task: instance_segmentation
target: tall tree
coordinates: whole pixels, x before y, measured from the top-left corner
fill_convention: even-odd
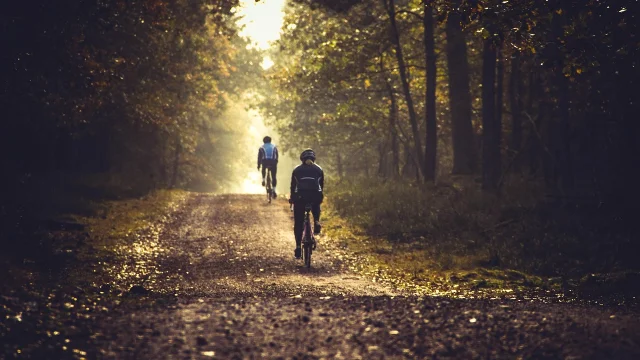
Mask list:
[[[391,167],[392,178],[397,178],[400,173],[399,149],[398,138],[397,122],[398,114],[398,108],[397,104],[396,95],[392,86],[391,82],[387,80],[386,82],[389,100],[389,133],[391,145],[392,154]]]
[[[555,45],[550,48],[552,60],[553,82],[554,96],[557,100],[554,110],[554,117],[553,122],[556,126],[554,136],[555,140],[553,145],[557,175],[561,181],[561,185],[564,191],[569,190],[573,185],[573,177],[571,149],[570,126],[570,105],[569,101],[570,93],[568,78],[565,74],[565,68],[566,60],[559,50],[563,40],[567,17],[566,12],[561,11],[552,15],[551,28],[550,34],[551,42]]]
[[[453,163],[452,174],[471,174],[476,170],[477,158],[476,154],[475,141],[472,124],[472,107],[470,87],[469,68],[467,51],[466,38],[461,26],[462,18],[459,7],[462,0],[453,0],[451,9],[448,13],[445,27],[446,31],[446,50],[449,85],[449,103],[452,127]]]
[[[398,66],[398,69],[402,84],[403,91],[409,115],[409,119],[413,135],[416,164],[417,168],[424,174],[425,169],[424,164],[425,164],[421,142],[419,133],[418,120],[411,91],[411,88],[408,77],[408,72],[403,53],[399,30],[396,19],[396,15],[395,0],[382,0],[389,16],[391,38],[392,42],[395,47],[395,54]]]
[[[504,105],[503,98],[504,100],[504,64],[502,43],[498,42],[496,46],[497,61],[496,68],[496,86],[495,93],[496,91],[495,104],[495,134],[498,138],[494,141],[498,144],[498,169],[501,169],[502,165],[500,150],[502,146],[503,111]],[[497,186],[501,186],[499,182]]]
[[[522,110],[523,82],[521,78],[521,64],[519,51],[516,51],[511,58],[511,63],[509,87],[509,100],[511,116],[511,136],[509,144],[509,148],[511,155],[514,170],[519,170],[521,162],[514,157],[519,157],[521,151],[523,131],[522,124]]]
[[[497,191],[498,183],[500,175],[500,127],[498,126],[496,112],[496,62],[497,58],[496,40],[494,34],[490,34],[484,41],[483,46],[482,83],[482,142],[483,140],[482,153],[483,164],[482,171],[482,184],[484,190],[491,191]]]
[[[433,1],[424,0],[423,6],[424,10],[423,22],[424,30],[425,63],[426,67],[425,106],[426,136],[426,146],[425,153],[424,174],[425,180],[435,181],[436,175],[437,153],[437,131],[436,108],[436,62],[434,32],[433,5]]]

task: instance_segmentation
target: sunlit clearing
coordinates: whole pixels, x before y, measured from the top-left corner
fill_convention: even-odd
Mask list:
[[[292,158],[288,155],[286,149],[280,146],[278,133],[272,128],[266,125],[264,119],[257,110],[247,110],[244,104],[236,103],[231,105],[229,110],[225,114],[225,118],[232,122],[234,127],[242,128],[240,137],[233,140],[246,147],[233,162],[230,168],[231,181],[222,188],[220,192],[227,193],[265,194],[265,189],[261,184],[261,172],[256,169],[258,149],[263,143],[263,137],[268,135],[272,138],[272,142],[278,147],[279,157],[277,176],[278,181],[276,188],[279,195],[287,191],[287,186],[290,182],[290,175],[293,168]]]
[[[254,0],[240,0],[240,6],[237,13],[243,18],[238,21],[239,25],[244,26],[239,34],[244,37],[248,37],[260,49],[264,50],[270,47],[269,42],[277,40],[280,36],[280,30],[283,24],[283,9],[285,4],[285,0],[264,0],[257,2]]]
[[[267,57],[264,57],[262,62],[261,65],[264,70],[266,70],[273,66],[274,64],[270,57],[266,56]]]

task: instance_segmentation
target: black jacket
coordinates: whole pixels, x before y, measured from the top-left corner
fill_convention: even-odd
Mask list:
[[[314,163],[310,165],[303,164],[299,165],[293,170],[292,174],[290,192],[292,195],[301,192],[317,192],[322,193],[324,186],[324,174],[322,168]]]

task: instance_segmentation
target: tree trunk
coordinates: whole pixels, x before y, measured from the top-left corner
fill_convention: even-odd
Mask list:
[[[542,140],[540,142],[542,146],[541,155],[544,177],[547,190],[554,194],[557,190],[558,170],[553,151],[556,143],[557,142],[555,138],[557,132],[554,130],[557,126],[553,118],[554,109],[552,104],[545,100],[548,97],[546,96],[541,99],[541,111],[539,121],[539,127]]]
[[[521,151],[522,143],[522,85],[520,68],[520,54],[516,52],[511,60],[511,69],[509,91],[509,99],[511,111],[512,128],[510,146],[510,152],[512,160],[514,161],[513,165],[514,171],[519,171],[520,167],[520,162],[516,160],[513,160]]]
[[[456,0],[453,4],[456,8],[449,13],[446,25],[446,51],[448,68],[449,88],[449,101],[451,116],[453,152],[453,174],[471,174],[476,170],[477,160],[473,134],[471,101],[469,68],[465,35],[461,28],[461,17],[457,8],[460,4],[460,0]]]
[[[561,179],[562,188],[566,191],[574,187],[574,182],[573,165],[571,157],[571,135],[569,93],[570,90],[568,80],[560,70],[556,75],[557,79],[558,95],[557,114],[559,122],[560,131],[559,138],[560,142],[557,144],[560,155],[559,160],[560,166],[559,170]]]
[[[398,132],[396,126],[398,111],[397,103],[393,89],[390,83],[391,82],[387,82],[387,87],[389,94],[390,99],[389,120],[389,131],[391,140],[392,160],[392,165],[391,170],[392,174],[392,178],[398,178],[400,167],[399,155],[398,136]]]
[[[483,162],[482,173],[482,186],[485,191],[496,191],[499,178],[499,157],[500,153],[499,144],[499,128],[497,127],[495,110],[496,110],[495,82],[496,76],[496,49],[493,38],[484,40],[483,53],[483,59],[482,98],[482,122],[483,130],[482,139],[483,143],[482,150],[482,158]]]
[[[422,149],[422,145],[420,140],[417,117],[412,97],[407,73],[407,69],[404,61],[402,47],[400,39],[400,35],[397,27],[396,18],[395,5],[394,0],[383,0],[383,2],[390,18],[391,32],[391,39],[395,47],[395,53],[398,64],[399,72],[407,105],[414,141],[414,148],[415,155],[419,164],[424,164]],[[420,171],[420,166],[418,166],[418,171]]]
[[[420,170],[415,155],[410,146],[408,142],[403,142],[404,148],[405,162],[402,171],[402,176],[405,178],[409,178],[413,175],[415,175],[417,183],[421,180],[420,176]]]
[[[542,110],[539,99],[539,79],[534,70],[529,73],[529,90],[527,102],[527,110],[532,117],[535,112],[534,103],[538,100],[538,115],[536,118],[535,122],[530,121],[528,127],[530,132],[532,133],[531,138],[530,148],[528,151],[529,161],[529,175],[534,176],[537,172],[539,163],[538,162],[540,149],[539,124],[541,117],[540,115]]]
[[[431,4],[426,1],[424,3],[424,15],[423,19],[426,73],[425,114],[426,124],[426,142],[424,172],[425,181],[435,181],[436,174],[437,152],[437,131],[436,108],[436,60],[435,49],[434,32],[433,9]]]
[[[386,178],[387,176],[387,155],[386,157],[387,149],[387,143],[385,142],[381,142],[378,146],[378,152],[379,160],[377,173],[379,177]]]
[[[408,179],[411,175],[411,171],[413,163],[412,164],[412,159],[410,154],[411,150],[405,141],[402,143],[403,147],[404,162],[401,170],[401,174],[402,178]]]
[[[173,168],[172,177],[171,181],[170,188],[175,188],[177,185],[177,183],[179,168],[180,157],[182,149],[181,140],[178,134],[176,137],[176,142],[174,154]]]
[[[160,158],[159,165],[159,172],[160,178],[159,182],[161,186],[167,186],[168,182],[168,176],[166,156],[167,156],[168,136],[164,131],[159,131],[159,135],[161,144],[160,155],[159,153]]]
[[[565,191],[573,187],[573,171],[571,157],[569,93],[570,89],[568,81],[563,72],[565,62],[560,51],[560,40],[564,35],[564,27],[567,21],[566,15],[562,13],[553,15],[552,26],[553,41],[558,42],[553,48],[552,53],[556,61],[553,71],[553,78],[555,94],[557,101],[554,113],[554,120],[557,121],[557,129],[558,133],[555,137],[556,141],[553,145],[556,163],[557,167],[556,171],[561,183],[561,188]]]
[[[391,151],[392,157],[391,164],[392,176],[395,180],[400,173],[400,151],[398,148],[398,130],[396,127],[396,123],[398,120],[398,104],[394,93],[392,88],[390,92],[391,100],[391,107],[389,117],[389,134],[391,134]]]
[[[503,108],[504,90],[504,63],[502,53],[502,44],[501,42],[496,45],[497,62],[496,69],[496,103],[495,107],[496,111],[495,116],[495,134],[497,137],[496,141],[498,145],[498,155],[496,158],[496,166],[498,170],[498,178],[500,178],[502,171],[502,161],[501,157],[502,139]]]

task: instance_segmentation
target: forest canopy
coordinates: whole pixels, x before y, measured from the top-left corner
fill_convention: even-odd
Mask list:
[[[241,97],[249,80],[259,75],[261,57],[257,50],[248,49],[245,40],[238,36],[234,15],[235,1],[204,1],[67,1],[12,4],[0,17],[3,29],[3,69],[9,69],[3,78],[2,107],[5,112],[1,131],[4,154],[19,152],[20,156],[3,156],[3,170],[10,176],[3,181],[18,182],[28,174],[60,172],[108,173],[112,179],[125,185],[143,188],[204,185],[210,189],[219,188],[227,179],[212,174],[229,174],[237,157],[226,156],[225,151],[234,152],[235,123],[220,118],[229,102]]]
[[[550,189],[567,192],[579,188],[603,199],[623,196],[616,190],[634,191],[638,172],[627,167],[637,155],[636,92],[631,90],[638,79],[637,3],[621,1],[589,1],[582,3],[558,1],[308,1],[290,3],[281,38],[272,53],[276,64],[267,72],[271,87],[264,92],[262,107],[294,144],[308,144],[316,148],[338,176],[374,176],[436,180],[436,175],[480,173],[484,188],[494,191],[501,186],[506,174],[516,172],[542,177]]]

